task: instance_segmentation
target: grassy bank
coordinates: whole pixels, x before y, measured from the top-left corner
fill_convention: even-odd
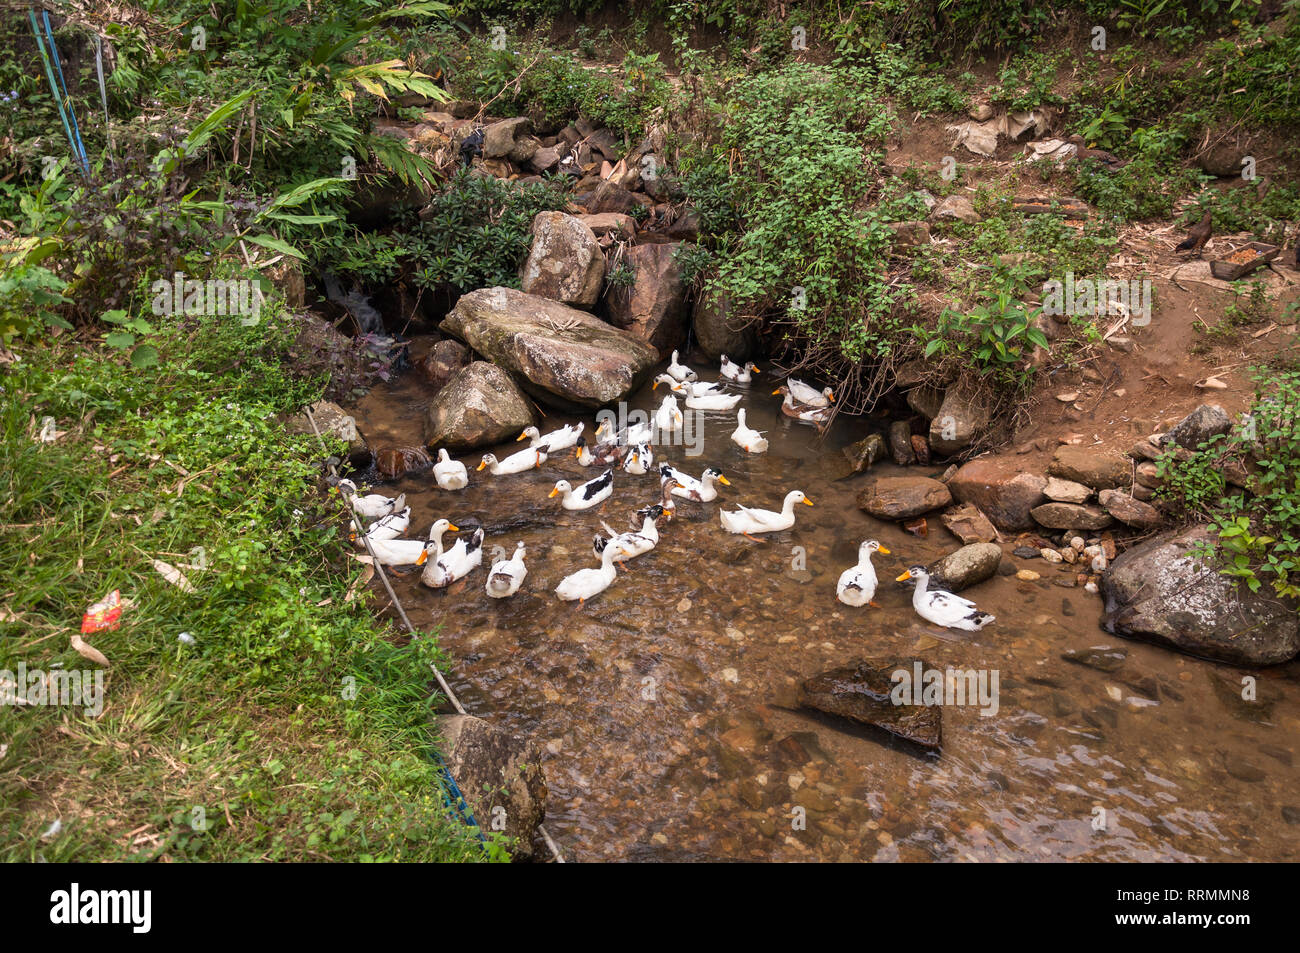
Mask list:
[[[7,569],[0,598],[0,669],[97,669],[70,645],[85,609],[115,588],[129,601],[119,628],[85,637],[108,660],[103,711],[97,718],[67,707],[0,706],[0,858],[7,860],[473,860],[485,856],[477,841],[445,816],[430,747],[429,661],[437,654],[432,637],[401,646],[396,633],[375,620],[363,586],[346,598],[362,566],[342,557],[337,501],[318,493],[320,448],[314,436],[289,436],[276,418],[320,395],[321,381],[294,378],[283,360],[292,329],[284,318],[270,317],[250,328],[231,318],[193,319],[150,334],[160,363],[142,371],[123,353],[61,335],[38,346],[14,346],[0,374],[0,558]],[[186,593],[154,569],[154,559],[180,567],[194,590]],[[64,433],[50,443],[38,439],[46,416]]]

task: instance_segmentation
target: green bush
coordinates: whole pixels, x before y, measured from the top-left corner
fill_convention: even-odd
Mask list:
[[[1214,552],[1223,573],[1240,579],[1255,593],[1267,582],[1280,597],[1300,597],[1300,370],[1293,367],[1263,371],[1256,376],[1257,388],[1250,411],[1230,433],[1213,437],[1182,460],[1172,451],[1158,461],[1159,472],[1166,482],[1159,493],[1186,512],[1208,519],[1218,536]],[[1237,493],[1224,479],[1228,467],[1248,474],[1246,490]]]

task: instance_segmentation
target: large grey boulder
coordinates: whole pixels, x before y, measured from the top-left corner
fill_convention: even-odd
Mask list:
[[[475,351],[518,376],[525,390],[543,400],[567,408],[598,408],[623,399],[646,378],[659,359],[657,351],[631,334],[553,300],[513,289],[496,287],[477,290],[461,297],[440,328],[468,343]]]
[[[531,405],[515,383],[501,368],[485,361],[476,361],[456,373],[441,391],[434,397],[426,411],[424,436],[427,446],[444,446],[451,449],[464,449],[493,445],[511,438],[533,423],[534,417]]]
[[[605,267],[603,252],[595,235],[589,227],[576,217],[562,212],[542,212],[535,217],[532,224],[533,239],[529,254],[520,271],[521,290],[583,308],[591,308],[599,298],[603,286]]]
[[[442,740],[441,752],[445,763],[480,828],[486,833],[498,830],[514,840],[511,852],[516,859],[532,858],[534,835],[544,820],[547,790],[541,766],[541,751],[534,742],[516,737],[472,715],[447,715],[439,718],[438,725]]]
[[[928,569],[932,588],[957,592],[991,578],[996,572],[1002,557],[1002,549],[992,542],[978,542],[966,545],[934,562]]]
[[[959,385],[946,390],[942,403],[930,422],[929,440],[931,448],[940,455],[951,455],[969,446],[990,423],[991,413],[987,398],[970,388]]]
[[[1232,417],[1221,407],[1217,405],[1203,404],[1190,413],[1164,435],[1162,443],[1166,445],[1175,445],[1188,449],[1194,449],[1214,436],[1228,433],[1232,426]]]
[[[1279,599],[1267,584],[1256,594],[1220,572],[1212,559],[1208,563],[1193,558],[1192,551],[1216,538],[1206,526],[1185,531],[1172,531],[1153,538],[1119,555],[1102,576],[1101,590],[1105,600],[1104,627],[1113,633],[1166,645],[1194,655],[1243,666],[1281,663],[1300,653],[1300,618],[1295,601]]]

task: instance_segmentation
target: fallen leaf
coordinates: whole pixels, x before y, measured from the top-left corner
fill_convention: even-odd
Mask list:
[[[108,659],[99,651],[84,641],[79,635],[74,633],[70,638],[71,645],[82,657],[94,662],[106,668],[111,667]]]
[[[1072,391],[1070,392],[1065,392],[1055,395],[1057,400],[1066,403],[1071,403],[1077,400],[1080,396],[1078,392]]]
[[[156,559],[151,562],[156,571],[167,581],[187,593],[193,592],[194,588],[185,575],[169,563]]]
[[[372,563],[365,566],[362,572],[352,584],[349,588],[344,599],[345,603],[353,601],[361,589],[365,587],[375,575],[375,570]],[[366,559],[371,558],[367,556]]]

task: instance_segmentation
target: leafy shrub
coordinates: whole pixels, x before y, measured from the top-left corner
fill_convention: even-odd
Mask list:
[[[538,212],[563,209],[567,201],[562,191],[553,185],[539,183],[520,185],[462,170],[424,212],[424,216],[401,237],[404,253],[412,259],[416,272],[416,284],[428,288],[448,287],[458,294],[487,286],[518,287],[518,269],[531,244],[530,224]]]
[[[1217,533],[1216,555],[1223,573],[1241,579],[1255,593],[1268,581],[1279,596],[1300,597],[1300,370],[1293,367],[1260,372],[1256,377],[1257,387],[1250,411],[1230,433],[1213,437],[1182,460],[1172,451],[1157,462],[1166,483],[1159,493],[1185,511],[1207,518]],[[1224,478],[1230,467],[1248,474],[1246,490],[1235,493]]]

